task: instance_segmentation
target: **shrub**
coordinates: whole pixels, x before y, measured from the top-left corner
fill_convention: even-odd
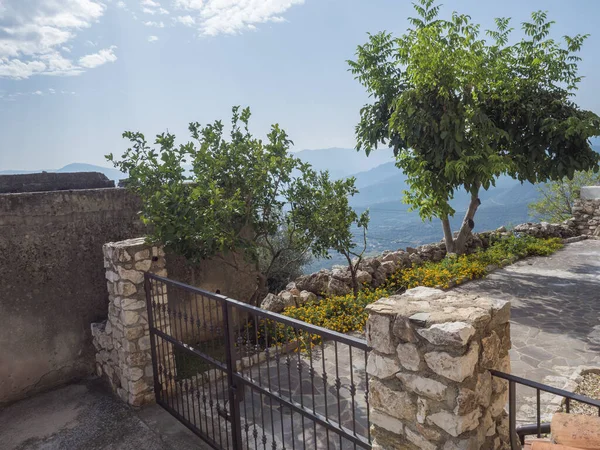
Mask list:
[[[324,298],[319,302],[310,302],[299,307],[285,308],[284,315],[335,331],[343,333],[354,331],[363,331],[368,315],[364,307],[401,289],[408,289],[420,286],[442,288],[446,289],[473,279],[484,277],[493,266],[505,266],[521,258],[532,256],[548,256],[563,246],[562,242],[559,238],[541,239],[526,235],[512,235],[507,237],[492,238],[490,247],[485,250],[481,249],[473,254],[449,257],[437,262],[426,262],[420,265],[398,271],[388,278],[385,284],[379,288],[361,290],[356,300],[352,294]]]
[[[389,291],[383,288],[376,289],[367,289],[360,291],[356,299],[353,294],[349,294],[342,296],[334,296],[322,299],[320,302],[310,302],[298,307],[291,307],[286,309],[283,314],[287,316],[335,331],[342,333],[347,333],[353,331],[363,331],[368,315],[365,309],[367,305],[383,297],[389,295]]]

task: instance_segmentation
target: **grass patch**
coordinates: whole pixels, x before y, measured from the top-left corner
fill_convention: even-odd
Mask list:
[[[204,361],[203,359],[184,350],[177,346],[173,346],[173,353],[175,364],[177,371],[177,380],[189,378],[198,374],[217,368],[217,367]],[[219,361],[224,362],[226,347],[222,340],[204,341],[192,346],[200,352]]]

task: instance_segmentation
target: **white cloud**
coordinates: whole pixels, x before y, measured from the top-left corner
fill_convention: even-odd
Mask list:
[[[186,26],[192,26],[196,23],[195,19],[191,16],[190,15],[186,15],[184,16],[179,16],[173,19],[174,21],[182,24]]]
[[[148,37],[148,42],[155,42],[159,40],[160,39],[156,36],[152,35]]]
[[[77,75],[83,73],[84,69],[92,67],[79,65],[64,55],[68,55],[73,47],[69,44],[82,29],[89,28],[103,16],[106,7],[102,0],[57,0],[53,1],[43,0],[1,0],[2,4],[0,11],[0,77],[7,77],[17,79],[25,79],[37,74],[58,76]]]
[[[122,1],[118,1],[116,4],[117,7],[121,9],[127,9],[127,5]]]
[[[153,15],[158,14],[162,15],[166,15],[170,14],[169,11],[162,7],[161,4],[156,1],[152,0],[141,0],[140,5],[142,6],[141,11],[146,14]]]
[[[237,34],[249,30],[255,30],[257,24],[269,22],[281,22],[285,20],[282,14],[295,5],[302,5],[305,0],[174,0],[173,4],[176,9],[188,11],[189,15],[179,17],[191,17],[198,26],[201,34],[211,36],[222,34]],[[189,19],[185,23],[177,18],[178,23],[190,26]]]
[[[0,99],[7,101],[15,101],[19,98],[24,98],[28,96],[32,96],[39,97],[46,96],[43,91],[37,90],[36,91],[26,92],[12,92],[8,94],[0,93]],[[50,88],[48,90],[49,94],[54,95],[52,94],[57,94],[57,90]],[[60,94],[75,94],[75,92],[60,91]]]
[[[147,21],[149,22],[144,22],[144,25],[147,26],[151,27],[164,28],[165,26],[163,22],[159,22]]]
[[[97,53],[87,55],[79,59],[79,63],[82,67],[89,68],[94,68],[109,62],[113,62],[117,60],[117,57],[114,53],[114,49],[116,49],[116,46],[112,46],[101,50]]]
[[[175,0],[174,5],[176,8],[190,10],[201,10],[204,4],[204,0]]]

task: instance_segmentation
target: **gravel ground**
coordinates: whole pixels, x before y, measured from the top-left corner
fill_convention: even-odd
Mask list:
[[[575,391],[575,393],[587,396],[593,399],[600,400],[600,373],[588,373],[582,376],[582,380]],[[571,402],[571,412],[577,414],[584,414],[596,416],[599,414],[598,408],[578,402]]]

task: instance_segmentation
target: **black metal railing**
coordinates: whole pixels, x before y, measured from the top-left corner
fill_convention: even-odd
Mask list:
[[[508,381],[509,403],[508,402],[509,424],[509,428],[512,450],[520,449],[525,442],[525,436],[536,435],[539,439],[543,435],[551,433],[551,423],[542,423],[541,398],[541,392],[549,393],[564,398],[563,405],[564,412],[571,413],[571,403],[575,401],[598,408],[598,414],[600,417],[600,400],[597,400],[561,389],[556,388],[523,378],[493,370],[491,372],[493,376]],[[517,426],[517,385],[525,386],[534,389],[536,393],[536,424],[524,424]]]
[[[365,340],[331,331],[168,279],[146,273],[146,286],[156,397],[157,402],[216,449],[371,449],[368,406],[368,381],[365,368],[369,348]]]

